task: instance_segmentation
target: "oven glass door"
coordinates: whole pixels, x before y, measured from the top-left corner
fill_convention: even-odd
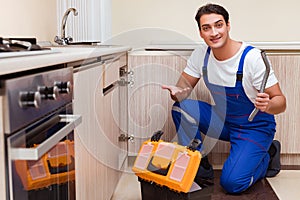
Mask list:
[[[81,123],[81,116],[64,114],[51,116],[39,121],[12,135],[7,138],[7,147],[9,187],[9,199],[14,200],[48,200],[70,200],[75,199],[75,171],[74,138],[73,136],[75,127]]]

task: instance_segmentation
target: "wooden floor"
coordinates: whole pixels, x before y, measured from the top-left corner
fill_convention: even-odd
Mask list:
[[[215,178],[214,182],[215,182],[211,196],[211,200],[250,200],[248,199],[255,200],[277,200],[279,199],[266,179],[262,179],[252,186],[247,190],[241,194],[237,195],[226,194],[219,184],[221,172],[220,170],[216,170],[215,173]]]
[[[275,200],[282,199],[293,200],[290,197],[286,198],[279,198],[277,194],[275,193],[268,180],[266,179],[261,180],[244,192],[242,194],[238,195],[227,194],[221,187],[219,183],[219,178],[221,174],[221,170],[215,170],[215,181],[214,179],[215,184],[212,186],[208,186],[208,188],[203,188],[203,190],[197,192],[204,193],[205,199],[216,200],[262,200],[266,199],[267,200]],[[116,189],[112,200],[140,200],[142,199],[140,182],[139,182],[137,177],[133,174],[129,172],[124,173]]]
[[[222,166],[214,165],[215,175],[214,186],[209,188],[203,189],[202,192],[207,194],[209,198],[205,198],[203,199],[218,200],[279,200],[299,200],[300,192],[299,188],[300,180],[300,166],[281,166],[282,169],[278,175],[274,177],[261,180],[255,184],[242,194],[238,195],[234,195],[226,194],[219,184]],[[135,159],[129,159],[128,164],[125,168],[126,173],[125,171],[122,175],[117,187],[111,200],[142,200],[141,191],[141,187],[137,177],[131,170],[131,168]],[[159,200],[156,197],[155,200]]]

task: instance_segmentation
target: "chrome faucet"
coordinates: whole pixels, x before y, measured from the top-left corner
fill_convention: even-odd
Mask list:
[[[68,43],[73,41],[73,38],[69,36],[67,38],[65,35],[65,29],[68,16],[71,11],[73,12],[74,16],[77,16],[78,15],[78,11],[74,8],[70,8],[66,10],[63,17],[62,21],[61,32],[61,37],[57,36],[55,36],[54,41],[59,44],[62,45],[67,45]]]

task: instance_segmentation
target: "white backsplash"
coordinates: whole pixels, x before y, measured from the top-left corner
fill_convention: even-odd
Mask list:
[[[71,36],[73,39],[73,41],[104,41],[111,36],[111,0],[91,0],[87,1],[83,0],[57,0],[57,13],[58,17],[57,20],[57,24],[58,28],[57,35],[61,34],[61,22],[65,11],[69,8],[74,7],[78,12],[78,16],[74,16],[72,12],[68,17],[66,28],[66,36]]]

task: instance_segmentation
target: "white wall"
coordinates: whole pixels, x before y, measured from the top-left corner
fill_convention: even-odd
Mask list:
[[[222,5],[230,12],[231,30],[231,36],[236,39],[248,41],[291,42],[296,41],[300,41],[300,11],[299,13],[300,3],[298,0],[286,0],[282,1],[266,0],[220,0],[214,2]],[[202,5],[209,1],[197,0],[112,0],[112,34],[114,36],[137,29],[149,28],[153,27],[165,30],[170,30],[184,36],[194,41],[201,41],[198,32],[196,22],[194,19],[197,9]],[[159,38],[159,34],[157,39],[164,39],[168,40],[168,38]],[[183,41],[184,37],[180,37]]]
[[[58,8],[57,35],[61,36],[60,35],[61,21],[66,10],[71,7],[76,8],[78,12],[78,16],[74,17],[73,12],[68,16],[66,30],[66,36],[72,36],[74,41],[103,41],[111,36],[111,0],[87,0],[89,1],[83,0],[57,0],[58,4]]]
[[[0,37],[37,37],[39,41],[52,41],[56,33],[56,0],[0,0],[1,9],[0,14]]]
[[[112,36],[123,34],[138,29],[139,37],[133,38],[143,40],[147,37],[153,40],[200,41],[196,23],[194,20],[194,16],[199,6],[204,4],[208,1],[200,0],[105,0],[107,8],[101,7],[101,13],[108,12],[100,19],[105,30],[100,31],[107,39],[112,31]],[[296,0],[275,1],[271,0],[220,0],[215,2],[221,4],[228,9],[232,26],[231,35],[234,38],[247,41],[266,41],[289,42],[300,41],[300,14],[299,10],[300,6],[300,2]],[[61,17],[63,13],[57,11],[57,0],[0,0],[2,10],[0,13],[0,37],[9,37],[13,36],[26,37],[37,37],[39,41],[53,41],[54,36],[59,33],[58,27],[61,22],[57,16]],[[105,22],[110,22],[110,10],[112,13],[112,30],[110,30],[110,24],[104,24],[102,19],[106,17]],[[155,34],[150,33],[154,27]],[[144,38],[138,38],[142,35],[146,35]],[[147,30],[141,31],[147,26]],[[78,18],[82,17],[79,12]],[[112,8],[109,7],[112,2]],[[72,21],[71,15],[69,20]],[[82,0],[83,4],[86,1]]]
[[[1,9],[0,16],[0,37],[37,37],[38,41],[49,41],[54,42],[54,37],[61,34],[61,22],[63,15],[67,8],[72,7],[77,8],[79,14],[75,18],[71,12],[67,21],[66,32],[66,36],[72,36],[75,41],[99,41],[111,37],[111,0],[31,0],[0,0]]]

